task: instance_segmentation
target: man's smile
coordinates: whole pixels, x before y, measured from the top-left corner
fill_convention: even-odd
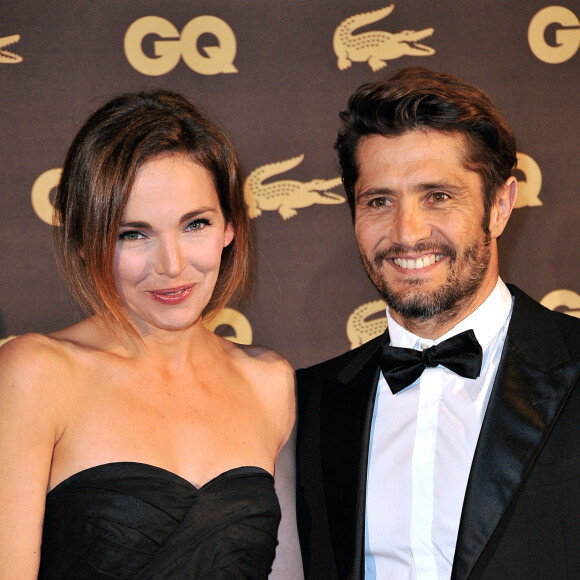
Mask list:
[[[404,269],[408,269],[412,270],[417,269],[421,269],[430,266],[439,261],[443,258],[444,254],[429,254],[419,258],[402,258],[398,257],[392,258],[393,263],[398,266]]]

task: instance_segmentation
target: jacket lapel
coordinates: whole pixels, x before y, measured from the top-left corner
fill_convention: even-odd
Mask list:
[[[568,395],[578,371],[573,367],[556,322],[551,314],[516,288],[509,287],[515,298],[514,307],[501,359],[470,471],[459,530],[451,580],[467,579],[510,503],[525,479],[558,415]]]
[[[321,405],[321,453],[325,495],[333,546],[341,578],[352,580],[364,577],[364,525],[367,465],[371,422],[378,379],[380,346],[389,339],[387,333],[361,347],[359,353],[338,374],[335,380],[328,380],[323,386]]]

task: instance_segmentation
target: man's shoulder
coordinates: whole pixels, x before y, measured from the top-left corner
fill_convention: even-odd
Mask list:
[[[507,285],[515,299],[512,321],[516,327],[511,330],[519,333],[521,337],[530,341],[534,340],[549,341],[550,334],[557,333],[562,339],[573,359],[580,360],[580,319],[562,312],[551,310],[533,299],[520,289],[512,285]]]
[[[364,366],[373,356],[385,342],[387,334],[385,333],[354,349],[345,352],[339,355],[308,367],[299,369],[296,373],[298,381],[311,379],[318,380],[322,380],[335,378],[347,371],[351,370],[355,372]]]
[[[564,313],[551,311],[555,316],[555,320],[557,321],[561,334],[570,354],[573,359],[580,362],[580,319]]]

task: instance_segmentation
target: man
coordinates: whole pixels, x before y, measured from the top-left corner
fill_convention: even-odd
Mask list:
[[[387,303],[388,332],[359,348],[298,373],[299,419],[297,449],[299,530],[307,578],[315,580],[350,579],[539,579],[580,578],[580,320],[545,309],[518,289],[499,280],[497,243],[514,206],[518,185],[511,173],[516,163],[515,140],[502,117],[484,93],[454,77],[410,67],[385,80],[362,86],[351,96],[336,145],[361,257],[370,279]]]

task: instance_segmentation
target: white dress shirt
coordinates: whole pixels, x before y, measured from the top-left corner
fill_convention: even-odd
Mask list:
[[[468,329],[473,330],[483,350],[482,370],[478,379],[466,379],[441,366],[425,369],[420,378],[394,396],[382,374],[379,379],[371,429],[366,500],[365,565],[366,580],[446,580],[450,578],[458,530],[467,481],[481,426],[500,359],[512,308],[512,295],[499,278],[496,287],[480,307],[451,330],[435,341],[420,338],[404,329],[387,314],[391,345],[422,350]]]

